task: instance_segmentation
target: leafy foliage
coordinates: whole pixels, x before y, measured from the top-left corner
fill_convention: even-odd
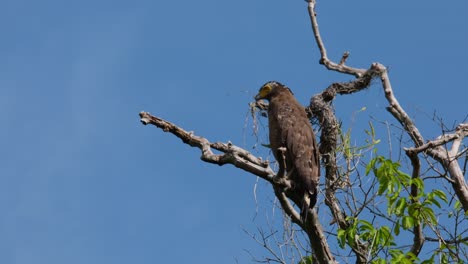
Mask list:
[[[434,213],[433,206],[441,208],[440,201],[448,202],[446,195],[443,191],[435,189],[425,194],[424,182],[418,177],[412,178],[407,174],[399,170],[400,166],[399,162],[394,162],[382,156],[377,156],[369,163],[366,169],[366,176],[372,171],[379,183],[378,195],[383,195],[388,199],[387,210],[388,215],[394,215],[399,218],[394,230],[396,235],[398,235],[400,226],[406,230],[413,228],[416,224],[429,224],[433,225],[437,223],[437,219]],[[409,189],[413,185],[417,190],[417,196],[411,195]],[[402,194],[407,193],[407,196]]]
[[[307,257],[303,257],[298,263],[299,264],[313,264],[313,257],[311,256],[305,256]]]

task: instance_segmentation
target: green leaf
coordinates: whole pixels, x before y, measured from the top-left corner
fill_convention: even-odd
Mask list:
[[[431,201],[431,203],[435,205],[439,208],[441,208],[441,207],[440,203],[435,199],[433,198],[429,200]]]
[[[370,170],[374,168],[376,160],[376,158],[374,158],[367,164],[365,172],[366,177],[370,172]]]
[[[386,247],[392,244],[394,240],[393,236],[392,236],[390,228],[387,226],[382,226],[382,227],[378,229],[376,233],[375,238],[374,248],[377,248],[378,245]]]
[[[365,129],[366,133],[367,134],[373,138],[375,137],[375,130],[371,122],[369,122],[370,131],[366,130]]]
[[[374,260],[370,263],[375,264],[386,264],[387,263],[386,260],[380,258],[375,260]]]
[[[396,191],[394,187],[396,185],[392,184],[391,187],[392,185],[392,192],[391,190],[392,195],[387,198],[389,198],[389,202],[391,202],[390,206],[391,205],[393,205],[393,203],[400,197],[401,187],[398,183]]]
[[[337,236],[338,241],[339,245],[342,249],[344,249],[346,244],[346,231],[342,229],[338,229]]]
[[[424,188],[424,181],[423,183],[422,179],[418,178],[414,178],[410,179],[410,185],[413,184],[416,186],[419,192],[423,192]]]
[[[393,239],[393,237],[391,235],[390,228],[387,226],[383,226],[379,229],[379,233],[380,233],[382,238],[386,241],[394,240]]]
[[[378,195],[382,195],[385,191],[385,190],[389,189],[390,184],[389,183],[389,178],[385,177],[381,177],[377,179],[379,179],[379,182]]]
[[[402,186],[409,187],[410,185],[411,177],[407,174],[399,170],[397,170],[397,176],[399,180],[399,185],[404,185]]]
[[[408,259],[411,262],[409,263],[413,263],[418,259],[416,255],[411,252],[407,252],[405,256],[407,260]]]
[[[404,254],[401,250],[397,249],[390,249],[389,252],[392,258],[390,262],[392,264],[402,263],[406,263],[405,261],[406,259]]]
[[[415,219],[419,219],[420,215],[420,211],[419,210],[421,206],[421,205],[417,203],[413,203],[408,206],[408,212],[409,216],[413,217]]]
[[[307,257],[304,257],[301,259],[302,260],[297,263],[299,264],[313,264],[313,257],[311,256],[305,256]]]
[[[374,231],[375,229],[371,223],[365,220],[359,220],[359,222],[361,225],[359,228],[360,231]]]
[[[400,232],[400,225],[399,221],[397,221],[394,227],[394,232],[396,236],[398,236]]]
[[[354,226],[350,226],[346,231],[346,240],[348,244],[352,247],[355,245],[355,238],[357,234],[356,225],[352,225]]]
[[[400,198],[396,204],[395,207],[395,214],[400,217],[401,216],[403,215],[406,207],[407,207],[407,203],[405,198]]]
[[[437,220],[434,213],[432,209],[428,207],[422,207],[422,211],[421,212],[423,217],[429,221],[431,221],[432,224],[436,224],[437,222]]]
[[[432,255],[430,259],[422,261],[421,264],[434,264],[434,255]]]
[[[448,202],[446,195],[443,191],[436,189],[431,192],[440,199],[444,201],[445,203],[449,203]]]
[[[373,250],[377,249],[378,247],[378,246],[382,245],[382,241],[380,232],[377,231],[373,237],[372,235],[372,240],[370,241],[374,240],[372,244],[373,244],[372,249]]]
[[[402,224],[401,224],[403,228],[403,229],[407,230],[413,228],[414,226],[414,221],[413,217],[409,216],[403,216],[402,220]]]
[[[448,264],[449,263],[447,255],[442,253],[441,256],[441,263],[446,264]]]

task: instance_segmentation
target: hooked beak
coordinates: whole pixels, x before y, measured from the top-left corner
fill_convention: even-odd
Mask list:
[[[264,98],[261,98],[260,94],[258,94],[254,97],[255,101],[259,101],[260,100]]]

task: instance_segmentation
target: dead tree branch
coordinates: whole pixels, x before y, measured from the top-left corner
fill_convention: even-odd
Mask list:
[[[353,68],[346,65],[345,66],[345,62],[349,55],[349,52],[344,54],[342,60],[338,64],[332,61],[328,58],[326,49],[320,34],[318,23],[316,18],[316,14],[315,10],[316,0],[308,0],[308,9],[315,40],[317,44],[321,54],[321,58],[319,63],[325,65],[326,69],[337,71],[343,73],[349,74],[359,78],[367,71],[364,69]]]
[[[400,105],[398,101],[394,96],[392,87],[389,79],[387,70],[382,64],[374,63],[381,73],[380,74],[386,98],[390,105],[387,109],[401,124],[414,143],[416,148],[420,147],[425,150],[427,154],[436,160],[444,166],[450,174],[452,187],[461,203],[465,212],[468,212],[468,186],[465,181],[463,173],[458,163],[457,159],[452,158],[457,156],[459,146],[464,137],[468,135],[468,124],[460,124],[457,128],[456,132],[457,136],[453,138],[454,142],[450,151],[438,144],[439,142],[432,143],[435,147],[422,147],[424,144],[424,139],[414,123],[408,115]]]
[[[201,160],[210,163],[216,164],[221,166],[227,164],[231,164],[239,168],[258,176],[271,183],[276,175],[270,167],[268,162],[256,157],[246,150],[236,146],[229,142],[225,143],[218,142],[214,143],[210,143],[207,139],[196,135],[192,132],[188,132],[174,124],[152,115],[147,112],[140,112],[140,120],[144,125],[151,124],[161,129],[165,132],[169,132],[181,139],[186,144],[200,149],[202,153]],[[223,152],[223,154],[214,154],[211,148]]]
[[[320,51],[321,55],[320,63],[324,65],[327,69],[346,74],[354,75],[358,79],[348,83],[351,87],[355,86],[356,88],[349,88],[345,90],[350,92],[337,93],[341,94],[352,93],[361,90],[369,85],[372,78],[379,76],[381,81],[385,96],[389,104],[387,111],[391,113],[396,120],[401,124],[406,132],[412,140],[416,148],[420,148],[446,168],[450,175],[452,187],[461,203],[465,212],[468,212],[468,186],[465,181],[463,173],[455,157],[459,157],[458,153],[458,149],[463,139],[468,133],[468,124],[460,124],[457,129],[457,136],[449,136],[437,141],[425,145],[425,140],[413,121],[399,103],[394,94],[393,89],[388,74],[387,68],[383,65],[379,63],[373,63],[368,70],[350,67],[344,64],[345,61],[348,56],[339,63],[332,62],[327,56],[327,52],[319,31],[315,8],[316,0],[308,0],[308,9],[315,40]],[[320,103],[321,98],[327,99],[325,91],[320,94],[312,97],[310,108],[314,114],[314,103]],[[452,148],[450,151],[440,145],[452,140],[453,140]],[[326,159],[333,154],[330,152],[322,152]],[[333,99],[334,93],[330,93],[330,101]],[[329,125],[331,130],[337,123]],[[368,81],[365,77],[367,76],[371,77]],[[365,82],[355,82],[361,79]],[[333,147],[333,139],[330,143]],[[337,210],[333,209],[334,215]],[[334,175],[336,172],[330,171]]]
[[[463,139],[468,136],[468,123],[460,124],[455,133],[441,136],[435,140],[426,142],[413,121],[405,111],[396,98],[385,66],[379,63],[372,63],[368,69],[356,68],[346,65],[350,52],[345,52],[338,64],[329,59],[325,45],[320,34],[315,8],[317,0],[306,0],[308,4],[308,10],[315,41],[320,52],[320,61],[327,69],[354,76],[354,80],[342,83],[334,83],[320,93],[313,96],[307,109],[318,121],[321,128],[320,143],[320,151],[325,169],[325,203],[330,210],[339,228],[345,230],[350,226],[345,211],[341,206],[335,192],[340,188],[336,154],[339,135],[339,124],[331,104],[337,95],[352,94],[368,88],[373,80],[379,78],[382,84],[386,100],[390,103],[386,110],[397,120],[414,143],[414,147],[405,150],[412,163],[413,169],[413,178],[420,177],[420,167],[419,154],[431,157],[442,165],[449,173],[452,186],[465,211],[468,212],[468,187],[464,179],[464,175],[457,160],[466,150],[459,152]],[[186,144],[201,149],[201,160],[219,165],[231,164],[245,171],[256,175],[272,184],[276,196],[285,212],[291,219],[295,223],[303,229],[308,236],[314,256],[319,263],[336,263],[335,259],[331,252],[318,217],[317,211],[309,209],[308,216],[304,221],[291,202],[297,205],[301,204],[301,197],[286,188],[278,180],[278,175],[271,168],[268,162],[253,155],[248,151],[232,144],[219,142],[212,143],[207,139],[185,130],[169,122],[145,112],[140,112],[140,118],[144,125],[151,124],[178,137]],[[370,245],[357,239],[351,248],[356,257],[356,263],[366,263]],[[413,230],[414,236],[411,252],[418,256],[425,241],[431,239],[425,238],[420,225],[415,225]],[[418,196],[416,186],[411,186],[411,192],[412,198]],[[257,108],[265,110],[267,105],[255,103]],[[452,141],[451,149],[446,145]],[[213,149],[222,153],[215,154]]]
[[[463,172],[458,162],[457,158],[460,157],[459,148],[464,138],[468,136],[468,123],[465,123],[458,125],[454,134],[441,135],[438,139],[420,145],[413,148],[404,149],[405,151],[418,153],[422,152],[426,153],[444,166],[450,174],[450,182],[465,212],[468,212],[468,186],[465,181]],[[447,147],[442,146],[452,141],[452,147],[449,151]]]
[[[305,225],[302,221],[299,214],[289,202],[288,198],[292,200],[295,204],[300,204],[301,198],[292,192],[283,192],[284,188],[282,184],[276,183],[275,179],[277,176],[271,168],[268,162],[254,156],[248,151],[230,143],[222,143],[220,142],[212,143],[207,139],[196,135],[192,132],[188,132],[174,124],[158,117],[154,116],[147,112],[140,112],[140,121],[145,125],[151,124],[161,129],[165,132],[169,132],[179,138],[186,144],[200,149],[202,153],[201,160],[221,166],[227,164],[231,164],[243,170],[258,176],[271,183],[280,202],[287,215],[291,217],[292,221],[300,226],[307,233],[311,243],[311,248],[315,255],[319,263],[336,263],[332,255],[322,228],[319,222],[317,213],[313,210],[309,210],[309,216]],[[221,154],[214,154],[212,148],[223,153]]]

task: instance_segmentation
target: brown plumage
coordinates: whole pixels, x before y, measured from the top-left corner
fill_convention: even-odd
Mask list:
[[[303,198],[301,207],[302,215],[306,212],[307,207],[313,208],[317,200],[317,190],[320,174],[320,166],[318,149],[314,133],[304,108],[295,98],[290,89],[278,82],[272,81],[262,86],[259,92],[255,98],[256,100],[265,99],[269,101],[268,111],[269,129],[269,136],[271,149],[280,166],[279,173],[286,171],[286,174],[293,184],[293,191]],[[277,175],[281,177],[284,175]]]

